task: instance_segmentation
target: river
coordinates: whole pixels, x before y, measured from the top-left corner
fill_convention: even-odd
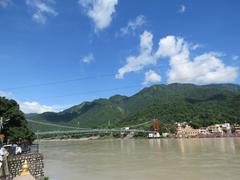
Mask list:
[[[45,168],[45,174],[52,180],[201,180],[207,179],[212,180],[240,180],[240,138],[214,138],[212,139],[126,139],[113,139],[85,141],[74,140],[64,141],[44,141],[40,142],[40,149],[44,156]]]

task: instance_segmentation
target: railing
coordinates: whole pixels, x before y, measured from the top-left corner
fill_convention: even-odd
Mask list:
[[[30,153],[39,153],[39,144],[32,144],[30,147]]]
[[[20,153],[19,154],[36,153],[39,153],[39,144],[34,144],[30,145],[22,145],[18,146],[21,147],[22,152]],[[9,154],[9,156],[14,156],[19,155],[17,154],[16,153],[16,148],[18,147],[14,146],[11,146],[7,148],[7,150]]]

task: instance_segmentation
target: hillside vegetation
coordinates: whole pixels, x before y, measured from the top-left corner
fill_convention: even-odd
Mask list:
[[[118,95],[113,96],[108,99],[98,99],[91,102],[84,102],[58,113],[50,112],[42,113],[44,114],[31,115],[31,120],[37,121],[71,125],[77,127],[85,127],[96,128],[109,127],[120,127],[133,125],[148,121],[153,118],[157,118],[159,119],[162,130],[166,130],[173,131],[173,124],[177,121],[186,121],[190,123],[195,127],[206,126],[215,123],[227,122],[234,123],[240,123],[240,86],[232,84],[216,84],[200,86],[191,84],[171,84],[169,85],[155,85],[145,88],[133,96],[129,97]]]
[[[2,132],[5,136],[6,139],[10,140],[10,142],[16,142],[20,139],[25,139],[30,141],[31,142],[33,141],[34,137],[34,135],[32,131],[28,128],[28,124],[24,116],[23,111],[22,113],[19,109],[19,106],[16,101],[7,99],[3,97],[0,97],[0,117],[3,117],[3,125]]]

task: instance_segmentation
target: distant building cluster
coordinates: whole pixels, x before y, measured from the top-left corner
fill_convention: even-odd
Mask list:
[[[176,125],[176,131],[177,129],[176,136],[178,138],[182,138],[201,137],[221,137],[236,136],[240,136],[240,126],[237,125],[231,126],[230,123],[216,124],[206,127],[202,127],[198,129],[195,129],[190,126],[187,122],[177,122]]]

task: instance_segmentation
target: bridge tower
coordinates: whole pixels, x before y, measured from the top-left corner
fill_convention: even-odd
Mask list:
[[[158,119],[153,119],[152,124],[153,131],[158,132],[160,131],[160,128]]]

